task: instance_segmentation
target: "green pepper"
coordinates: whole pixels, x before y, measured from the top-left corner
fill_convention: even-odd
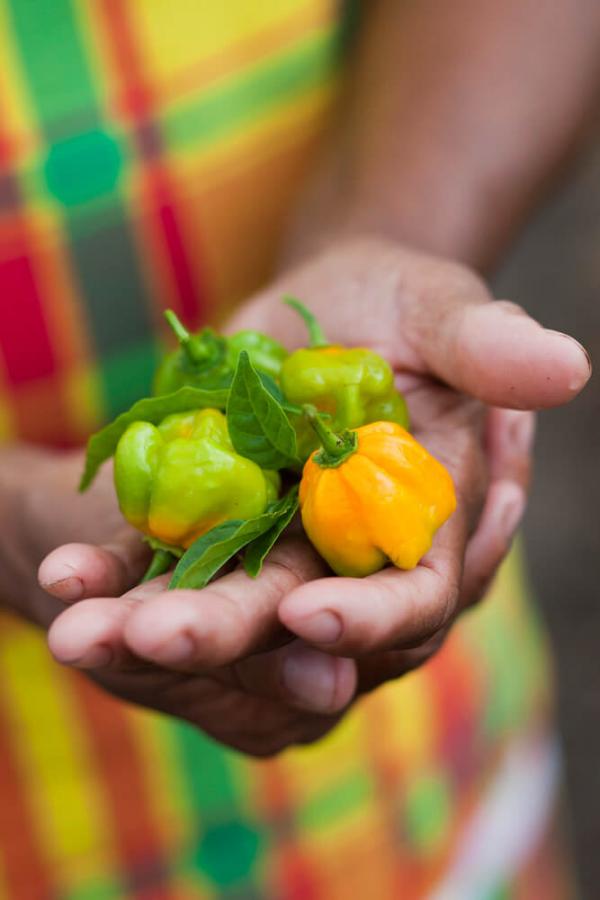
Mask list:
[[[394,422],[408,429],[408,413],[404,397],[395,389],[393,372],[389,364],[374,351],[364,348],[350,348],[329,344],[314,316],[301,304],[290,297],[285,301],[302,316],[309,330],[310,348],[297,350],[288,356],[281,369],[280,384],[287,401],[298,406],[312,404],[320,411],[332,415],[328,424],[335,432],[355,428],[377,421]],[[305,459],[318,445],[313,430],[302,416],[292,416],[297,435],[300,458]]]
[[[215,333],[212,329],[206,328],[195,334],[190,334],[172,310],[167,310],[165,316],[179,340],[179,348],[166,356],[156,372],[153,388],[155,396],[170,393],[184,386],[205,387],[229,387],[241,350],[246,350],[253,365],[258,371],[277,380],[283,360],[288,356],[285,348],[274,339],[257,331],[243,330],[230,337],[224,337]]]
[[[120,438],[115,454],[114,477],[120,508],[127,521],[157,542],[170,548],[187,548],[200,536],[215,526],[232,519],[248,519],[262,514],[268,505],[278,497],[279,477],[276,472],[264,471],[258,465],[235,452],[230,440],[225,416],[216,409],[203,409],[190,412],[168,415],[158,426],[142,421],[133,422]]]

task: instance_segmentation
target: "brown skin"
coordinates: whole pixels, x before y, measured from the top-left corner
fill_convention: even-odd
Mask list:
[[[262,327],[290,345],[301,343],[302,331],[278,300],[288,290],[308,300],[334,341],[371,346],[387,355],[408,394],[417,436],[450,467],[459,494],[459,511],[440,532],[432,552],[412,574],[389,569],[366,580],[322,579],[325,569],[305,542],[291,537],[273,554],[258,582],[234,571],[203,591],[165,594],[160,580],[121,598],[142,570],[137,536],[104,527],[116,514],[108,488],[82,499],[72,493],[74,461],[44,454],[23,464],[13,453],[0,484],[8,538],[0,549],[0,587],[13,607],[46,626],[63,602],[80,600],[56,619],[50,634],[51,649],[62,662],[94,670],[94,677],[118,695],[190,720],[225,743],[262,756],[327,731],[356,694],[421,663],[438,647],[455,615],[479,596],[508,547],[524,503],[531,433],[529,413],[486,411],[485,405],[530,409],[561,404],[576,395],[590,375],[585,357],[576,343],[543,330],[505,304],[491,305],[484,285],[465,268],[403,249],[400,240],[481,266],[493,258],[576,141],[597,85],[600,14],[596,3],[555,0],[548,4],[461,0],[449,5],[381,0],[370,5],[350,89],[328,151],[287,243],[287,260],[308,259],[306,266],[286,275],[239,311],[234,327]],[[31,573],[44,552],[71,539],[90,543],[60,547],[42,564],[41,579],[54,598],[36,589]],[[328,643],[318,631],[317,613],[329,613],[343,628],[342,636]],[[346,240],[359,232],[393,240]],[[292,659],[294,680],[284,681],[284,666]]]
[[[569,160],[597,119],[600,84],[600,6],[596,0],[452,0],[452,4],[431,0],[374,0],[364,4],[364,22],[348,87],[309,201],[304,203],[291,243],[290,259],[309,251],[324,238],[349,233],[380,235],[487,271]]]

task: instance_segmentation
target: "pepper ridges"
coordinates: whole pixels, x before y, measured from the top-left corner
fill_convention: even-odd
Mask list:
[[[452,480],[446,468],[396,422],[377,422],[363,426],[344,435],[336,436],[308,410],[311,423],[322,440],[323,449],[312,454],[304,467],[299,496],[304,530],[316,549],[338,575],[361,577],[377,572],[390,561],[399,568],[412,570],[430,548],[435,533],[455,510],[456,499]],[[355,446],[350,445],[354,435]]]

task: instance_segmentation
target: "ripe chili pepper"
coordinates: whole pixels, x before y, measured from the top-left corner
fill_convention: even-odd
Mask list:
[[[125,518],[137,529],[167,545],[186,549],[200,536],[218,524],[231,519],[247,519],[262,514],[269,503],[277,498],[279,483],[278,473],[263,471],[257,464],[235,453],[230,440],[225,416],[214,408],[169,415],[158,426],[142,421],[132,423],[121,437],[115,452],[114,479],[120,507]]]
[[[259,371],[275,379],[279,376],[282,363],[287,355],[285,348],[274,339],[257,331],[243,330],[229,337],[220,336],[208,327],[195,334],[190,334],[173,311],[169,310],[164,314],[179,340],[179,348],[166,356],[156,372],[153,388],[154,395],[170,393],[184,386],[204,387],[208,385],[228,386],[232,379],[240,352],[246,350],[254,367]]]
[[[407,428],[409,423],[405,399],[395,388],[392,369],[384,359],[372,350],[361,348],[349,348],[329,344],[314,316],[297,301],[287,297],[285,301],[303,317],[309,330],[310,348],[296,350],[287,357],[281,368],[280,381],[284,395],[289,402],[296,405],[313,404],[319,411],[331,414],[331,427],[336,431],[357,427],[375,421],[391,421]],[[319,444],[305,417],[300,416],[293,419],[297,434],[300,457],[304,460]]]
[[[303,526],[313,545],[337,574],[358,577],[369,575],[385,566],[388,560],[401,569],[413,569],[429,549],[435,533],[454,511],[456,502],[452,480],[446,469],[399,424],[391,422],[376,422],[336,435],[316,417],[314,408],[307,407],[307,416],[321,441],[322,449],[314,452],[305,464],[299,494]]]

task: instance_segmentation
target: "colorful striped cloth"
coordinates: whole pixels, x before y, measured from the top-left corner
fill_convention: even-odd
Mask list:
[[[363,699],[327,740],[259,762],[225,750],[185,724],[132,708],[104,695],[87,679],[52,663],[41,633],[4,614],[0,631],[0,898],[11,900],[210,900],[285,900],[546,898],[568,897],[558,844],[550,830],[558,757],[549,735],[548,668],[543,639],[526,601],[519,560],[507,562],[487,603],[458,624],[443,651],[426,668]],[[170,305],[191,327],[222,315],[269,276],[284,220],[308,166],[334,96],[353,5],[323,0],[280,0],[276,5],[246,0],[0,0],[0,434],[55,445],[78,444],[97,426],[146,392],[161,343],[161,311]],[[527,792],[527,813],[514,818]]]

